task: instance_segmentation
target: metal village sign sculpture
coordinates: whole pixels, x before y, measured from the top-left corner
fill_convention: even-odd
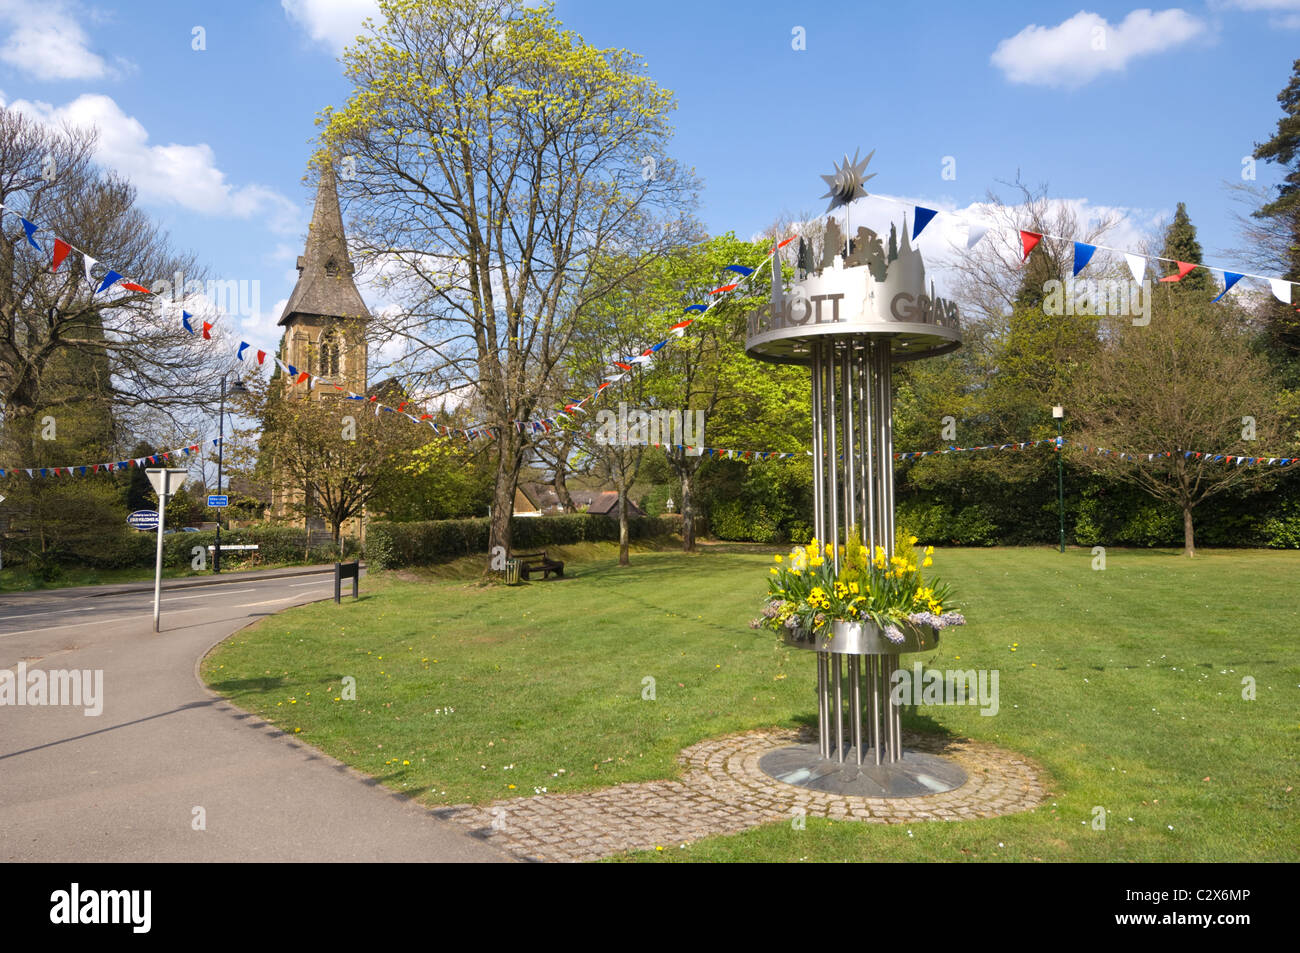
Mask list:
[[[814,536],[830,544],[836,572],[844,553],[843,535],[856,526],[869,553],[879,546],[892,558],[895,540],[892,411],[892,364],[951,352],[961,346],[960,317],[956,306],[926,287],[922,255],[908,241],[906,217],[899,244],[892,226],[888,248],[874,231],[860,226],[849,241],[834,218],[828,220],[819,262],[801,238],[794,281],[787,290],[778,254],[773,260],[771,304],[749,319],[746,349],[750,357],[774,363],[809,366],[812,384]],[[900,654],[936,647],[939,633],[925,626],[909,630],[901,645],[885,639],[873,625],[836,625],[835,636],[800,645],[817,653],[818,743],[769,751],[759,766],[772,777],[815,789],[868,796],[910,796],[949,790],[965,782],[965,772],[948,760],[902,749],[900,707],[890,696]],[[827,175],[829,212],[866,195],[864,171],[874,152],[862,160],[845,158],[833,175]]]

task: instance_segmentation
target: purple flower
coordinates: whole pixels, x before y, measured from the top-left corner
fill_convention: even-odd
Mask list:
[[[894,623],[888,623],[884,629],[884,635],[890,641],[895,644],[900,644],[904,642],[904,634]]]
[[[930,626],[936,629],[941,629],[951,626],[964,625],[966,620],[959,612],[949,612],[939,615],[929,612],[919,612],[908,615],[908,620],[916,625]]]

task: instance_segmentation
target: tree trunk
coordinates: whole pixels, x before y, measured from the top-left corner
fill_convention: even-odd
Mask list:
[[[553,483],[553,488],[564,513],[576,513],[576,507],[567,487],[567,467],[563,460],[559,460],[556,465]]]
[[[1183,510],[1184,536],[1184,555],[1190,558],[1195,556],[1194,537],[1194,532],[1191,507],[1184,505]]]
[[[629,526],[627,496],[627,488],[625,482],[620,481],[618,489],[619,500],[619,566],[630,566],[629,549]]]
[[[520,466],[522,461],[522,445],[520,440],[511,439],[514,435],[508,431],[500,437],[500,452],[494,486],[489,539],[489,555],[500,546],[508,557],[511,544],[511,519]],[[488,566],[492,565],[489,558]]]
[[[695,547],[693,494],[692,490],[693,474],[689,469],[683,467],[681,471],[681,506],[680,511],[683,519],[682,530],[683,552],[694,552]]]

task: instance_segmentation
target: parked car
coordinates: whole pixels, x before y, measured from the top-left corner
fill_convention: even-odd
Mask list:
[[[192,533],[197,533],[202,531],[196,527],[187,526],[181,528],[181,532]]]

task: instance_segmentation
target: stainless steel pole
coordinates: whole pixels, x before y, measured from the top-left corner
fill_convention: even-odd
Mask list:
[[[843,738],[842,656],[838,654],[828,653],[831,661],[833,674],[833,693],[835,744],[835,757],[840,762],[844,762]]]
[[[812,355],[812,401],[813,419],[812,424],[814,477],[813,482],[814,510],[814,535],[819,541],[824,540],[824,502],[823,498],[824,466],[822,404],[822,368],[821,341],[813,343],[811,347]]]
[[[860,656],[850,655],[848,663],[850,686],[851,726],[852,740],[856,763],[861,766],[863,758],[861,683]]]
[[[818,706],[818,736],[819,752],[823,758],[829,757],[829,737],[827,727],[829,708],[827,696],[827,686],[828,682],[826,664],[827,653],[817,652]]]
[[[827,395],[827,400],[825,413],[829,438],[827,469],[829,476],[824,494],[827,500],[830,519],[829,529],[833,555],[833,566],[837,573],[839,568],[839,501],[838,478],[839,454],[835,379],[836,375],[834,344],[828,345],[824,367],[826,374],[825,388]]]
[[[851,372],[851,365],[853,358],[853,349],[852,342],[845,342],[842,361],[841,376],[843,397],[844,465],[845,486],[844,491],[845,541],[847,546],[849,529],[856,528],[856,498],[854,420],[854,407]]]

